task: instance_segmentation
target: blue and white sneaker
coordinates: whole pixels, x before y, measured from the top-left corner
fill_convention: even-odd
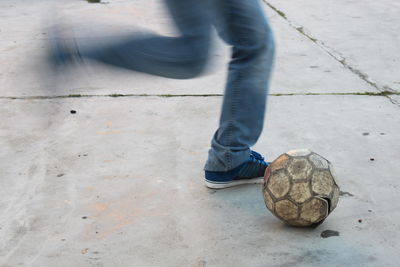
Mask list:
[[[205,171],[205,183],[207,187],[214,189],[219,189],[245,184],[256,184],[264,182],[263,177],[268,164],[260,154],[252,150],[250,157],[246,162],[235,168],[227,172],[223,172]]]
[[[49,34],[50,38],[49,37],[51,52],[50,50],[49,58],[52,64],[56,67],[63,67],[70,64],[83,64],[83,58],[82,58],[75,38],[74,33],[72,28],[65,25],[54,25],[51,29]]]

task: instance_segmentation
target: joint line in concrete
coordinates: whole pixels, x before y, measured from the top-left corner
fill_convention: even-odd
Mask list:
[[[147,97],[173,98],[182,97],[223,97],[223,94],[109,94],[99,95],[91,94],[93,95],[83,94],[71,94],[67,95],[41,96],[40,95],[34,96],[0,96],[0,100],[48,100],[53,99],[76,98],[106,98]],[[277,97],[282,96],[381,96],[390,98],[391,95],[400,95],[400,92],[384,91],[379,92],[359,92],[319,93],[278,93],[268,94],[268,96],[273,96]],[[391,100],[395,105],[396,104]]]
[[[299,26],[288,18],[285,13],[277,8],[266,0],[263,0],[264,3],[273,10],[286,21],[288,22],[289,26],[296,30],[302,35],[309,39],[335,60],[343,65],[347,69],[364,81],[377,90],[381,92],[385,92],[387,91],[395,93],[395,90],[387,86],[380,86],[374,81],[365,73],[355,67],[351,65],[347,62],[345,57],[341,56],[341,54],[328,46],[322,41],[314,37],[309,33],[305,31],[303,26]]]

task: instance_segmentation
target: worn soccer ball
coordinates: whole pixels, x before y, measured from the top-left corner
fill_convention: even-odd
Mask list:
[[[335,179],[332,166],[330,162],[321,156],[307,149],[301,149],[297,150],[293,150],[281,155],[268,166],[265,173],[263,191],[264,200],[267,207],[274,215],[289,225],[298,226],[316,226],[323,222],[327,217],[336,207],[339,199],[339,187]]]

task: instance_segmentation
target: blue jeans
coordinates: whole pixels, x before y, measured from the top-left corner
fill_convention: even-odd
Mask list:
[[[205,68],[209,52],[211,27],[215,26],[221,38],[232,47],[231,58],[219,126],[213,137],[205,167],[206,171],[228,171],[245,162],[250,157],[250,147],[256,143],[262,131],[266,106],[266,101],[274,55],[274,44],[273,35],[266,18],[263,13],[259,0],[165,0],[168,8],[180,33],[179,37],[168,37],[148,34],[144,34],[116,41],[106,47],[86,49],[82,55],[114,66],[172,78],[190,78],[199,75]]]

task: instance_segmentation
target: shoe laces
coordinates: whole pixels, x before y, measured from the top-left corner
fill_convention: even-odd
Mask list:
[[[268,164],[269,163],[265,162],[264,157],[260,156],[262,155],[254,151],[251,151],[250,157],[249,161],[253,163],[255,163],[266,166],[267,168]]]

